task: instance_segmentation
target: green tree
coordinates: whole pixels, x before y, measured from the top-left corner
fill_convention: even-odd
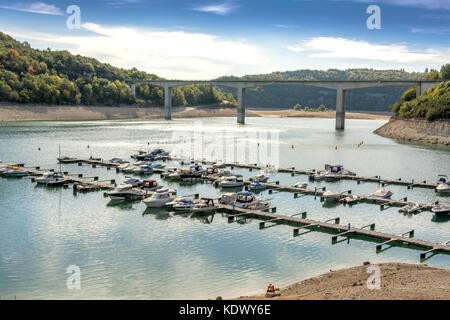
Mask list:
[[[442,79],[445,80],[450,80],[450,63],[446,63],[448,64],[443,65],[440,70],[440,74]]]

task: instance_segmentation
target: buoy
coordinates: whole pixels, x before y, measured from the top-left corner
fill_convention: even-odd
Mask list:
[[[87,144],[87,148],[90,148],[89,144],[88,146]]]
[[[38,147],[38,151],[41,151],[41,149],[42,148]]]

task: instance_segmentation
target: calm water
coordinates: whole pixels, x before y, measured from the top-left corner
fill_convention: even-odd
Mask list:
[[[71,189],[51,189],[39,187],[25,179],[0,179],[0,294],[1,298],[68,299],[103,298],[166,299],[233,297],[263,292],[269,282],[282,286],[335,269],[357,265],[365,261],[378,262],[395,261],[418,263],[420,251],[396,247],[377,254],[374,243],[358,240],[331,245],[331,236],[325,233],[313,232],[293,239],[291,227],[281,226],[259,231],[257,221],[240,224],[230,223],[220,214],[201,219],[159,210],[146,210],[143,203],[127,203],[112,207],[101,192],[74,195]],[[254,148],[256,142],[251,133],[269,129],[280,130],[274,143],[279,149],[280,166],[303,169],[322,168],[327,163],[339,163],[361,175],[435,181],[438,174],[450,174],[450,150],[441,148],[403,144],[371,134],[383,121],[347,120],[345,132],[334,132],[334,119],[248,118],[246,127],[237,125],[234,118],[216,118],[203,120],[60,122],[2,123],[0,129],[0,159],[4,162],[23,162],[27,165],[59,169],[56,160],[59,144],[63,154],[81,157],[97,156],[105,158],[120,157],[127,159],[137,150],[161,146],[168,150],[179,148],[183,142],[177,133],[192,129],[194,125],[202,125],[207,138],[214,138],[215,142],[204,142],[229,146],[236,142],[238,151]],[[428,211],[411,217],[400,214],[395,207],[381,212],[378,207],[368,204],[346,207],[325,208],[319,200],[311,196],[295,199],[291,193],[268,194],[264,192],[259,195],[266,200],[270,198],[278,213],[287,214],[308,210],[308,218],[322,220],[339,216],[342,224],[351,223],[356,226],[376,222],[377,230],[397,234],[414,229],[416,238],[439,242],[450,240],[450,221],[435,219]],[[396,199],[407,196],[410,200],[429,203],[437,200],[450,204],[449,198],[436,197],[434,190],[389,186]],[[335,191],[351,190],[356,194],[369,194],[378,189],[378,184],[344,181],[333,183],[316,183]],[[112,170],[73,165],[63,165],[63,170],[122,182],[125,177]],[[193,186],[162,182],[182,194],[198,192],[203,196],[217,196],[221,191],[205,183]],[[81,268],[81,290],[66,289],[67,269],[71,264]],[[279,180],[281,184],[293,184],[299,181],[307,181],[307,177],[278,173],[270,180]],[[435,255],[425,262],[431,266],[450,268],[450,255]],[[245,169],[235,169],[247,178],[255,174]],[[234,137],[221,134],[224,130],[235,133]],[[152,175],[156,180],[161,181],[158,175]],[[364,140],[362,148],[356,145]]]

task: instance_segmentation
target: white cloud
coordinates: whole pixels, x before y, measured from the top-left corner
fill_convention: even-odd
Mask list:
[[[43,34],[28,32],[24,34],[9,32],[12,36],[38,41],[47,47],[67,49],[76,54],[92,57],[119,67],[130,68],[134,67],[170,79],[211,79],[226,74],[235,73],[250,67],[266,64],[268,60],[261,50],[241,40],[222,39],[214,35],[181,31],[153,30],[141,28],[106,26],[90,23],[86,23],[81,26],[86,31],[90,31],[88,35],[67,35]]]
[[[444,49],[440,51],[436,49],[428,49],[420,51],[413,51],[403,44],[375,44],[365,41],[361,41],[343,38],[327,37],[316,37],[304,41],[299,44],[289,46],[288,49],[294,52],[307,52],[309,57],[318,58],[346,59],[369,60],[380,62],[411,63],[417,62],[432,63],[445,62],[448,58],[448,48]]]
[[[235,9],[237,8],[237,6],[230,2],[222,2],[224,3],[219,3],[210,5],[202,6],[194,8],[193,10],[202,12],[213,13],[219,15],[226,15],[230,13]]]
[[[0,8],[13,10],[25,12],[36,13],[50,15],[63,15],[63,14],[60,9],[51,4],[47,4],[42,2],[36,2],[32,3],[25,4],[21,3],[16,3],[9,5],[4,5],[0,6]]]

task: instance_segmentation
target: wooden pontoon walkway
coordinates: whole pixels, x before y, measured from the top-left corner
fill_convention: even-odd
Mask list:
[[[442,244],[412,238],[414,235],[414,230],[410,230],[402,235],[396,235],[375,231],[375,224],[370,224],[366,226],[358,227],[350,227],[339,224],[339,218],[334,218],[324,222],[293,216],[282,215],[259,210],[251,210],[227,205],[217,204],[218,208],[227,211],[232,214],[228,218],[232,220],[238,217],[242,219],[251,216],[264,220],[268,223],[284,223],[297,226],[293,231],[294,236],[301,235],[300,230],[312,228],[329,230],[334,234],[332,237],[332,243],[336,243],[339,236],[346,237],[354,235],[371,238],[382,242],[377,245],[376,249],[381,250],[383,245],[392,245],[395,243],[422,248],[426,251],[421,253],[421,259],[425,259],[426,254],[443,252],[450,253],[450,246],[446,245],[450,242]],[[332,219],[336,223],[329,223]],[[408,233],[409,237],[405,236]],[[264,228],[264,223],[262,229]]]
[[[431,188],[437,186],[433,184],[419,183],[413,183],[402,180],[390,180],[375,178],[343,175],[342,178],[362,181],[377,182],[383,184],[401,184],[406,185],[409,187],[413,186],[418,187],[424,187]],[[382,208],[394,206],[400,207],[416,203],[406,201],[406,199],[402,200],[386,199],[369,196],[358,196],[359,201],[363,202],[380,204]],[[284,186],[273,183],[263,183],[267,188],[282,191],[314,195],[321,197],[325,190],[319,189],[298,188],[291,186]],[[114,163],[100,159],[93,158],[89,159],[73,158],[62,158],[58,159],[62,163],[86,163],[94,166],[117,167],[122,164]],[[293,168],[278,169],[278,172],[283,172],[295,174],[314,174],[316,170],[297,170]],[[226,166],[245,168],[258,170],[264,167],[249,164],[227,163]],[[431,210],[433,204],[423,204],[419,203],[420,209],[416,210],[416,212],[422,210]],[[154,169],[154,173],[163,173],[167,171],[164,169]],[[345,192],[340,194],[342,199],[351,195],[352,194]],[[215,180],[218,178],[213,176],[203,177],[208,180]],[[194,162],[201,163],[204,161],[196,161],[192,160],[186,163]],[[170,160],[182,160],[177,158],[170,158]],[[244,181],[247,185],[251,183],[250,181]]]
[[[389,184],[404,185],[408,187],[436,188],[437,184],[428,183],[425,181],[420,182],[403,180],[402,178],[396,179],[383,179],[379,176],[367,177],[362,176],[344,175],[340,175],[339,178],[346,180],[351,180],[367,182],[373,182],[385,185]],[[317,170],[300,170],[293,168],[280,168],[276,171],[281,172],[290,173],[294,175],[309,175],[314,174],[318,172]],[[226,163],[227,166],[259,170],[266,169],[262,166],[248,164],[230,163]]]
[[[97,181],[88,180],[80,177],[71,176],[69,175],[63,174],[63,178],[67,180],[68,183],[75,183],[84,186],[84,190],[97,190],[114,189],[114,184],[108,184]],[[42,176],[45,172],[38,169],[28,168],[23,166],[19,169],[28,172],[32,176]],[[0,168],[8,168],[9,166],[8,164],[0,165]],[[39,168],[38,166],[34,168]]]

